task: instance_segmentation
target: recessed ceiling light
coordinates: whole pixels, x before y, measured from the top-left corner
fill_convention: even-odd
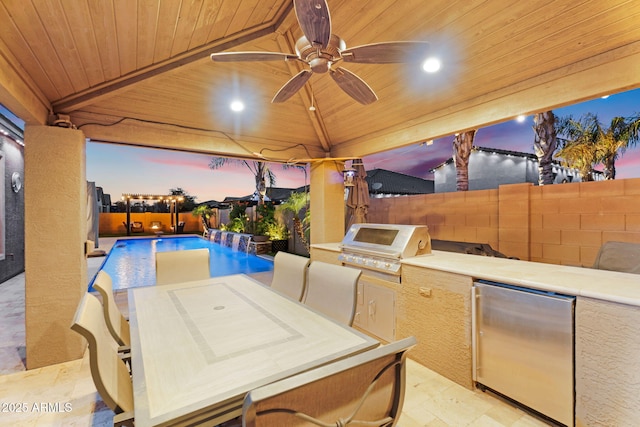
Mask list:
[[[526,116],[524,115],[520,115],[516,117],[516,121],[519,123],[523,123],[526,119]]]
[[[601,99],[606,99],[611,95],[604,95],[606,96],[602,96]]]
[[[438,71],[441,67],[441,61],[437,58],[433,57],[429,57],[423,62],[422,67],[424,71],[430,73],[434,73]]]
[[[245,106],[243,102],[239,100],[235,100],[231,102],[230,107],[232,111],[236,112],[240,112],[244,110]]]

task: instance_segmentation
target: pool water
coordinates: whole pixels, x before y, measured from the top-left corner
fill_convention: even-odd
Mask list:
[[[212,277],[232,274],[265,272],[273,270],[273,262],[264,258],[232,249],[197,236],[187,236],[185,237],[169,237],[142,239],[127,239],[117,240],[101,268],[110,275],[113,281],[113,289],[116,290],[155,285],[155,252],[204,248],[208,248],[210,252],[210,273]]]

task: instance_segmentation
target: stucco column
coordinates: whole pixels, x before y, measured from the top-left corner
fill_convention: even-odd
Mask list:
[[[86,260],[84,254],[84,245],[87,238],[85,140],[83,132],[65,128],[27,125],[25,132],[25,213],[26,359],[28,370],[81,358],[86,344],[79,334],[69,329],[78,304],[88,285]]]
[[[339,242],[343,239],[345,230],[345,208],[342,164],[333,161],[312,162],[310,177],[310,204],[311,220],[310,237],[311,243],[322,243]]]

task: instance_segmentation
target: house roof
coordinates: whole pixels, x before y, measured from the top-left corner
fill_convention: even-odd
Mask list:
[[[391,171],[382,169],[373,169],[368,171],[366,179],[369,187],[370,194],[391,194],[402,195],[434,193],[434,181],[428,180]]]
[[[228,207],[228,204],[224,202],[220,202],[215,200],[210,200],[204,202],[198,203],[198,207],[200,205],[206,205],[211,208],[221,208],[223,209]]]
[[[480,147],[474,146],[471,152],[479,152],[499,154],[505,156],[510,156],[523,158],[538,162],[538,158],[535,154],[494,148]],[[442,167],[449,164],[453,163],[453,157],[451,157],[434,168],[429,172],[433,172]],[[562,167],[562,162],[555,160],[552,160],[552,164]],[[602,174],[602,172],[597,170],[592,171],[597,174]]]
[[[275,203],[280,203],[288,199],[291,193],[305,191],[305,187],[301,187],[296,189],[276,187],[267,187],[265,196],[267,196],[265,200],[269,200]],[[240,197],[227,196],[222,203],[229,203],[242,201],[245,202],[251,202],[255,201],[254,195],[256,193]]]

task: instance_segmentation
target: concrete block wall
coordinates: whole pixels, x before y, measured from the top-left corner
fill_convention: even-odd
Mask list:
[[[531,188],[531,220],[530,224],[531,240],[531,255],[530,260],[557,264],[583,266],[591,266],[601,245],[608,241],[619,241],[640,243],[640,179],[627,179],[610,181],[575,183]]]
[[[376,199],[371,199],[369,210],[369,223],[427,224],[432,238],[437,239],[487,243],[504,254],[526,260],[556,264],[591,267],[601,245],[608,241],[619,241],[640,243],[640,178],[619,180],[560,184],[544,186],[535,186],[529,183],[504,185],[495,190],[483,190]]]
[[[480,190],[476,191],[453,193],[439,193],[389,198],[371,199],[368,217],[370,223],[392,223],[401,224],[428,225],[431,237],[435,239],[490,243],[496,249],[498,242],[498,190]]]

